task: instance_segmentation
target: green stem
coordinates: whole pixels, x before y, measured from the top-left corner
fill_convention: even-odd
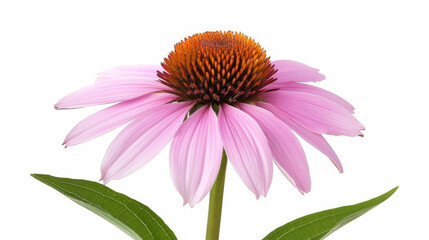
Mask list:
[[[218,175],[214,184],[210,192],[209,208],[207,226],[206,236],[206,240],[219,240],[220,225],[221,221],[222,205],[224,189],[225,176],[227,163],[227,157],[225,151],[223,151],[222,161]]]

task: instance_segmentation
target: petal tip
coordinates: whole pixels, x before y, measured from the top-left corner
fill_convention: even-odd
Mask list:
[[[109,181],[102,178],[102,176],[99,180],[100,183],[101,181],[103,185],[106,185]]]
[[[341,174],[344,172],[343,167],[341,163],[338,158],[336,159],[331,159],[330,157],[331,162],[332,161],[339,172]]]
[[[63,106],[62,108],[60,102],[58,102],[54,105],[54,109],[56,110],[60,110],[64,109]]]
[[[311,190],[311,186],[312,185],[308,186],[304,189],[303,190],[303,195],[308,194]]]
[[[105,185],[111,181],[113,179],[109,178],[106,178],[106,174],[104,173],[103,172],[99,180],[100,181],[102,181],[104,185]]]
[[[193,207],[197,204],[195,203],[193,203],[189,202],[190,209],[191,208],[195,208]]]
[[[303,195],[308,194],[311,190],[311,183],[310,183],[303,185],[299,187],[297,185],[296,187],[301,194]]]
[[[69,109],[71,108],[67,106],[67,101],[64,101],[64,98],[60,99],[54,106],[54,109],[56,110],[60,110]]]

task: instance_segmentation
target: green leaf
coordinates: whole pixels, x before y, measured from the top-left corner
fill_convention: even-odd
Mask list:
[[[398,187],[396,187],[382,195],[367,201],[358,204],[331,209],[315,213],[299,218],[284,225],[276,229],[265,237],[263,240],[317,240],[324,239],[336,230],[362,215],[387,199],[396,191]]]
[[[139,240],[177,239],[172,231],[159,216],[154,213],[151,209],[139,202],[113,190],[99,183],[85,180],[61,178],[40,174],[32,174],[31,176],[55,189],[77,203],[109,221],[114,224],[134,239]]]

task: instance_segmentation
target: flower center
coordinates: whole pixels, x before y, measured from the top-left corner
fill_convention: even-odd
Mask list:
[[[240,33],[230,31],[226,32],[216,31],[218,32],[207,32],[200,34],[196,34],[183,40],[175,45],[174,50],[169,55],[161,64],[165,71],[158,71],[157,74],[161,82],[173,89],[172,93],[178,95],[180,100],[193,100],[203,103],[226,103],[231,104],[238,101],[241,102],[252,100],[264,92],[263,87],[277,79],[271,77],[276,71],[265,51],[261,46],[252,39]]]

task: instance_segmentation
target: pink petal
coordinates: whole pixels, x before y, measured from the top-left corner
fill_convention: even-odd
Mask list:
[[[125,79],[131,79],[150,80],[154,80],[158,79],[157,75],[157,71],[162,71],[161,65],[131,65],[127,66],[121,66],[109,69],[99,74],[95,82],[108,81],[121,81]]]
[[[245,104],[240,104],[239,108],[251,116],[259,125],[267,138],[273,156],[278,166],[284,175],[302,192],[306,193],[310,191],[311,187],[311,182],[308,164],[306,159],[305,154],[299,141],[294,134],[286,124],[275,116],[270,112],[262,108],[253,105]]]
[[[125,79],[121,81],[102,81],[89,86],[85,87],[62,98],[55,106],[56,109],[64,109],[77,108],[122,101],[129,100],[143,95],[152,92],[163,90],[165,90],[167,87],[159,82],[153,81],[143,81],[140,79]]]
[[[289,115],[278,108],[268,103],[258,102],[257,101],[257,105],[266,109],[271,112],[276,116],[286,123],[293,131],[299,135],[306,141],[328,157],[334,164],[340,172],[343,172],[343,168],[341,162],[332,148],[322,135],[314,133],[299,124],[292,119]]]
[[[292,82],[286,82],[282,83],[276,84],[280,90],[289,91],[305,92],[308,93],[324,97],[334,102],[348,110],[349,112],[353,113],[354,109],[354,107],[349,103],[345,100],[337,95],[323,89],[310,85],[302,83]]]
[[[359,131],[364,129],[364,127],[350,112],[334,102],[323,97],[303,92],[282,91],[280,90],[266,93],[263,96],[267,101],[290,115],[295,121],[315,133],[322,134],[327,134],[353,136],[358,136],[363,134]]]
[[[258,198],[261,194],[266,196],[272,180],[272,155],[266,138],[262,130],[255,120],[247,114],[236,108],[227,104],[222,104],[219,108],[219,114],[218,116],[220,133],[225,150],[230,161],[234,168],[246,185]]]
[[[94,138],[106,133],[130,121],[139,115],[144,111],[161,105],[173,100],[176,96],[172,94],[164,93],[154,93],[141,96],[134,99],[119,103],[96,113],[83,120],[72,129],[66,137],[64,143],[66,147],[78,144]]]
[[[279,83],[288,82],[310,82],[308,81],[314,82],[324,80],[325,76],[319,73],[319,70],[298,62],[287,60],[280,60],[276,61],[273,61],[274,68],[278,70],[278,72],[272,76],[278,80],[274,82],[266,87],[270,89],[277,88]]]
[[[175,184],[176,188],[182,196],[184,200],[184,204],[189,203],[191,207],[202,200],[210,190],[218,174],[221,162],[222,154],[222,142],[220,137],[217,117],[211,106],[207,105],[199,109],[186,120],[180,127],[173,139],[170,151],[170,168],[172,177]]]
[[[101,167],[102,177],[101,179],[106,183],[113,179],[119,179],[128,175],[144,165],[160,152],[165,145],[170,141],[182,123],[186,114],[192,106],[189,101],[179,103],[171,103],[160,106],[156,108],[147,110],[123,129],[110,145],[107,151]]]

